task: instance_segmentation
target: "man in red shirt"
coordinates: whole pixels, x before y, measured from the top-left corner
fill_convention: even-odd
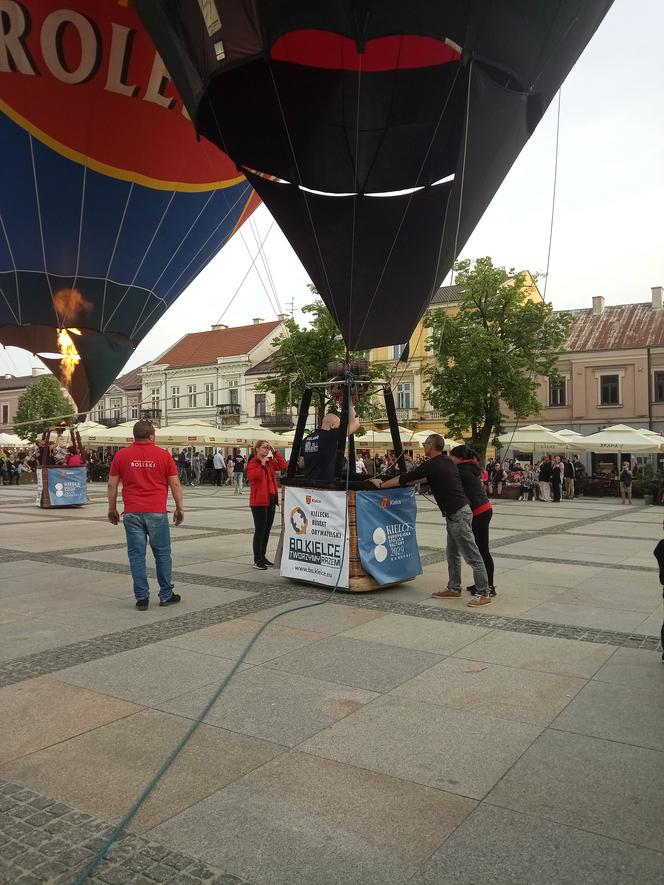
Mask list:
[[[181,595],[173,593],[171,547],[167,508],[167,500],[169,486],[175,502],[174,523],[178,527],[184,519],[183,496],[176,465],[171,455],[165,450],[155,445],[155,428],[149,421],[139,420],[133,427],[134,443],[116,453],[111,465],[108,487],[108,519],[115,526],[121,520],[117,508],[117,494],[120,481],[122,481],[122,496],[124,504],[123,523],[126,532],[129,560],[137,609],[144,611],[149,607],[149,590],[146,565],[146,547],[149,540],[155,561],[159,591],[160,607],[180,603]]]

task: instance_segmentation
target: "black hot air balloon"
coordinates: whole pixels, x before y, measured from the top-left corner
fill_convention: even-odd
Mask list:
[[[338,323],[350,349],[360,349],[405,341],[568,73],[611,5],[611,0],[319,0],[262,0],[253,3],[242,0],[136,0],[137,8],[169,68],[199,133],[225,150],[251,182],[287,236]]]
[[[131,4],[109,0],[0,2],[0,344],[20,346],[38,354],[63,354],[44,360],[70,391],[81,412],[90,409],[125,364],[138,343],[256,205],[258,199],[237,167],[211,144],[198,140],[159,55]]]

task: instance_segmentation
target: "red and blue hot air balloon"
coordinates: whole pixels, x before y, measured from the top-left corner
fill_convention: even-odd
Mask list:
[[[34,353],[68,353],[63,359],[46,360],[71,392],[81,412],[91,407],[119,372],[143,337],[250,213],[259,200],[232,160],[207,141],[198,141],[183,104],[162,61],[131,4],[124,0],[0,0],[0,343],[26,348]]]

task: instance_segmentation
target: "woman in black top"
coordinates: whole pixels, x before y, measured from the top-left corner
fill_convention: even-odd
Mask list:
[[[492,516],[492,506],[481,478],[482,473],[477,455],[467,447],[463,445],[451,449],[450,458],[457,466],[464,492],[470,504],[473,515],[472,524],[473,534],[486,568],[489,586],[490,595],[496,597],[494,582],[494,563],[490,552],[489,537],[489,526]],[[475,596],[475,589],[474,585],[467,589]]]

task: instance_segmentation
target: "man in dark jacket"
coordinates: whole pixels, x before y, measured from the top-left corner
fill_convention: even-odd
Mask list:
[[[555,456],[554,462],[551,475],[551,484],[553,492],[553,498],[554,502],[560,502],[561,498],[561,492],[564,466],[562,463],[560,456]]]
[[[563,462],[564,492],[564,497],[568,500],[573,500],[575,493],[575,473],[574,466],[568,458],[564,458],[562,464]]]
[[[466,604],[477,607],[489,604],[493,601],[489,593],[487,572],[472,531],[472,510],[463,489],[457,467],[444,453],[444,438],[437,434],[431,434],[424,443],[424,452],[427,460],[411,471],[386,480],[374,479],[370,481],[378,488],[390,488],[426,480],[441,512],[446,519],[447,539],[448,588],[431,594],[437,598],[458,598],[462,595],[461,576],[461,557],[472,568],[476,595]]]
[[[544,455],[539,468],[539,486],[541,499],[548,502],[552,500],[551,491],[552,461],[548,455]]]

